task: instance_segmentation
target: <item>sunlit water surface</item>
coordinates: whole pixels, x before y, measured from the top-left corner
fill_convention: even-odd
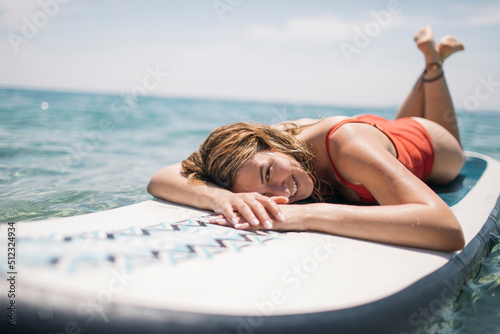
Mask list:
[[[326,106],[288,105],[283,104],[185,99],[143,98],[132,104],[121,95],[101,95],[0,89],[0,222],[20,221],[67,216],[104,210],[152,199],[145,189],[151,175],[161,167],[185,159],[216,126],[238,121],[255,121],[270,123],[304,117],[320,117],[373,113],[392,118],[396,109],[362,109]],[[497,238],[491,253],[484,260],[477,276],[464,285],[458,299],[447,306],[438,317],[429,323],[425,331],[429,333],[500,333],[500,244]],[[464,112],[459,113],[460,130],[465,149],[485,154],[500,160],[500,112]]]

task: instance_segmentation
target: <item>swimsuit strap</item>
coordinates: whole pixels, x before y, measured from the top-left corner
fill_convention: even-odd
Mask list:
[[[378,129],[380,130],[376,124],[367,122],[362,120],[360,120],[353,118],[349,118],[351,119],[346,119],[338,123],[331,129],[326,137],[326,141],[325,141],[327,153],[329,158],[329,160],[334,171],[338,178],[344,183],[350,183],[341,176],[336,167],[331,157],[330,152],[329,146],[330,146],[329,140],[331,136],[339,127],[345,124],[350,123],[359,123],[368,124],[374,126]]]
[[[374,198],[367,188],[362,185],[355,185],[344,179],[339,173],[334,163],[330,154],[330,139],[332,134],[341,126],[347,123],[362,123],[371,125],[375,127],[384,134],[392,143],[396,151],[396,159],[406,167],[411,172],[421,180],[425,180],[431,172],[434,161],[434,150],[432,140],[426,129],[419,123],[411,118],[402,118],[392,121],[373,115],[362,115],[355,118],[346,119],[338,123],[329,131],[325,141],[328,157],[334,172],[342,183],[356,192],[361,198],[364,203],[376,202]]]
[[[329,140],[331,136],[339,127],[345,124],[350,123],[361,123],[370,125],[376,128],[380,131],[387,136],[387,138],[392,142],[397,152],[397,147],[391,135],[381,128],[375,123],[355,118],[349,118],[339,122],[331,129],[326,137],[326,141],[325,142],[328,156],[331,164],[336,174],[341,180],[348,182],[339,174],[331,157],[329,147]],[[365,117],[369,117],[370,119],[374,117],[379,118],[378,116],[364,115],[357,116],[361,118]]]
[[[362,202],[367,203],[374,202],[375,200],[372,194],[362,185],[356,185],[351,183],[341,176],[336,167],[333,161],[331,156],[329,147],[330,145],[329,140],[332,134],[341,126],[348,123],[358,123],[367,124],[373,126],[386,135],[388,139],[393,143],[397,153],[398,150],[394,140],[391,135],[381,128],[374,122],[380,120],[386,121],[386,120],[377,116],[367,115],[357,116],[362,119],[351,118],[343,120],[338,123],[331,129],[326,137],[326,141],[325,141],[328,157],[334,172],[341,182],[346,185],[357,193],[361,198]],[[363,120],[364,117],[367,120]]]

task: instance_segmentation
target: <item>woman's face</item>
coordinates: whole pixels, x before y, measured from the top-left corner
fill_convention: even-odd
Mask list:
[[[243,165],[236,174],[233,190],[235,192],[256,192],[268,196],[283,196],[289,198],[289,203],[308,198],[312,194],[314,187],[313,181],[296,160],[285,154],[273,151],[260,151],[254,155],[254,157]]]

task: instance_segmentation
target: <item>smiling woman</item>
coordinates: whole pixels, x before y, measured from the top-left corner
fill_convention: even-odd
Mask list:
[[[268,196],[283,196],[288,198],[290,202],[301,200],[311,196],[316,200],[321,200],[321,195],[319,189],[319,181],[315,174],[315,164],[313,152],[309,151],[304,142],[298,138],[284,131],[280,131],[264,125],[245,123],[241,122],[221,127],[215,130],[207,139],[197,152],[193,153],[182,165],[184,171],[190,180],[208,181],[235,192],[256,192]],[[296,196],[292,186],[296,182],[311,184],[303,193]],[[260,184],[253,181],[260,180]],[[296,178],[295,182],[292,175]]]
[[[248,191],[261,193],[268,197],[277,196],[283,196],[287,198],[292,202],[308,198],[312,193],[314,189],[313,183],[311,179],[296,160],[282,153],[270,151],[260,151],[254,155],[252,159],[242,166],[236,175],[234,188],[232,188],[234,192],[241,192]],[[251,182],[260,178],[260,182]]]
[[[240,123],[220,127],[210,134],[198,151],[180,164],[167,167],[156,173],[148,186],[148,191],[155,196],[175,202],[212,210],[221,214],[211,222],[243,229],[311,230],[393,244],[446,251],[460,250],[464,245],[464,236],[460,225],[450,208],[424,182],[447,183],[457,177],[464,163],[464,153],[461,147],[456,118],[441,64],[450,54],[463,49],[463,45],[453,37],[448,35],[435,45],[430,27],[425,27],[414,36],[418,47],[425,56],[426,68],[393,121],[370,115],[351,117],[338,116],[319,120],[302,120],[270,126]],[[350,202],[377,203],[381,206],[342,205],[322,202],[323,196],[339,195]],[[310,197],[317,203],[286,205]]]

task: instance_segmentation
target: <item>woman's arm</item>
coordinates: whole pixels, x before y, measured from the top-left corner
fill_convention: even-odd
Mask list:
[[[374,196],[380,205],[371,207],[363,206],[316,206],[309,209],[307,220],[309,228],[331,233],[394,244],[445,251],[455,251],[463,248],[465,243],[461,226],[450,208],[428,186],[409,171],[382,145],[373,139],[375,134],[379,134],[378,129],[352,124],[340,128],[330,139],[330,152],[338,170],[349,182],[363,184]]]
[[[278,221],[283,221],[283,216],[277,204],[285,204],[288,200],[283,197],[275,197],[271,198],[257,193],[235,193],[208,182],[204,182],[197,184],[192,184],[182,173],[181,163],[177,163],[166,167],[154,174],[147,187],[147,191],[152,195],[172,202],[192,206],[198,208],[211,210],[222,215],[230,222],[237,226],[239,218],[236,212],[240,213],[245,220],[256,226],[260,223],[264,226],[270,226],[272,220],[269,213]]]
[[[406,169],[391,153],[370,135],[371,128],[365,127],[360,132],[350,124],[346,124],[337,130],[330,140],[331,155],[340,174],[351,183],[363,184],[374,196],[381,206],[362,206],[319,203],[300,205],[287,205],[281,207],[287,222],[275,224],[275,229],[288,230],[312,230],[350,237],[399,245],[444,251],[455,251],[463,248],[465,243],[463,233],[460,225],[450,208],[423,182]],[[240,225],[244,228],[249,225]]]
[[[454,251],[462,249],[465,243],[462,229],[448,206],[444,208],[439,205],[414,203],[408,204],[373,206],[363,206],[323,203],[311,203],[313,204],[282,205],[281,209],[286,218],[285,222],[275,222],[273,229],[288,231],[317,231],[342,236],[396,245],[443,251]],[[238,228],[247,229],[260,227],[252,227],[247,224],[239,224]]]
[[[405,204],[389,206],[358,206],[321,203],[300,205],[288,205],[281,207],[286,219],[286,223],[275,223],[275,229],[282,230],[307,230],[323,232],[337,235],[391,244],[443,251],[455,251],[464,248],[464,239],[462,231],[456,219],[439,208],[431,205],[419,204]]]

